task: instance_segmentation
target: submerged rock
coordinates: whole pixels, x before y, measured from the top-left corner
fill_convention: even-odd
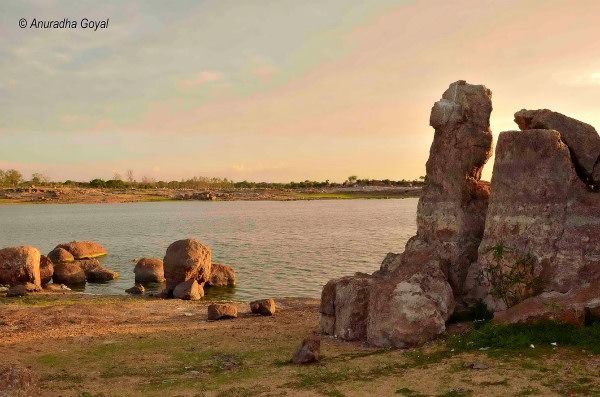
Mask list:
[[[141,258],[136,264],[134,269],[135,279],[135,283],[161,283],[165,281],[163,263],[162,259],[154,258]]]
[[[53,282],[57,284],[64,284],[70,286],[77,285],[81,285],[85,284],[86,280],[86,275],[82,268],[77,263],[73,262],[57,263],[54,268],[53,278]]]
[[[178,284],[191,279],[195,279],[202,283],[206,282],[209,279],[211,271],[211,253],[210,248],[195,240],[189,239],[176,241],[168,247],[163,261],[164,265],[164,275],[166,279],[166,286],[167,290],[172,291]]]
[[[97,267],[85,272],[87,281],[93,283],[102,283],[117,279],[120,275],[116,272],[102,267]]]
[[[212,263],[210,277],[206,283],[207,286],[215,287],[219,287],[236,286],[236,276],[235,272],[231,266],[216,263]]]
[[[134,295],[140,295],[144,294],[145,290],[144,286],[141,284],[135,284],[134,286],[130,288],[125,290],[126,293]]]
[[[19,246],[0,249],[0,284],[16,285],[29,282],[37,286],[41,286],[40,266],[41,254],[36,248],[29,246]]]
[[[232,304],[212,304],[208,306],[207,319],[210,320],[214,320],[231,319],[236,318],[238,313],[236,305]]]

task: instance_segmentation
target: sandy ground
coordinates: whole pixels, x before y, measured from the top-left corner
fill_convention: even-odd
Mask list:
[[[107,189],[56,187],[22,188],[0,188],[0,204],[31,203],[116,203],[158,201],[181,200],[205,200],[208,193],[213,200],[222,201],[255,200],[272,200],[277,201],[300,200],[330,199],[369,198],[395,198],[418,197],[421,191],[420,187],[413,188],[383,187],[372,187],[310,189],[237,189],[209,190],[175,189]]]
[[[310,299],[280,299],[275,317],[252,316],[246,303],[237,303],[240,315],[237,319],[212,322],[206,321],[207,303],[123,297],[93,297],[68,293],[51,295],[33,295],[23,298],[0,298],[0,395],[65,396],[252,396],[453,396],[600,395],[600,358],[573,349],[557,348],[538,354],[527,352],[504,354],[484,352],[452,353],[442,339],[419,349],[401,350],[375,349],[326,337],[322,341],[322,361],[316,365],[296,366],[288,362],[301,339],[317,330],[319,301]],[[484,369],[471,369],[474,362]]]

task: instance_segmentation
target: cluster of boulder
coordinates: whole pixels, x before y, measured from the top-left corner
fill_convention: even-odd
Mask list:
[[[238,309],[236,305],[231,303],[213,303],[208,306],[207,318],[212,321],[237,318],[238,314]],[[276,311],[276,305],[274,300],[269,298],[270,299],[262,299],[253,301],[249,303],[251,313],[262,316],[273,316]]]
[[[321,332],[347,340],[362,340],[373,346],[406,347],[421,344],[445,332],[447,322],[454,313],[467,313],[482,302],[493,313],[495,321],[507,323],[557,321],[583,325],[591,318],[600,315],[600,138],[592,126],[549,110],[521,110],[514,115],[520,130],[500,133],[495,153],[495,160],[491,184],[480,180],[482,169],[492,152],[492,138],[489,121],[492,108],[491,91],[484,86],[458,81],[450,85],[432,109],[429,124],[436,130],[426,166],[426,183],[417,208],[417,233],[407,243],[403,253],[387,255],[378,271],[372,274],[358,274],[329,281],[323,288],[321,306]]]
[[[99,244],[89,241],[75,241],[59,245],[46,256],[40,254],[37,248],[30,246],[9,247],[0,250],[0,284],[10,286],[7,296],[21,296],[27,293],[40,291],[44,288],[49,289],[69,289],[64,286],[72,286],[81,285],[87,282],[104,282],[112,280],[118,277],[118,273],[104,268],[96,258],[107,254],[106,250]]]

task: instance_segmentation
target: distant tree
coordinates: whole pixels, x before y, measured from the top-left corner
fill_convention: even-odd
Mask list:
[[[128,182],[131,183],[135,182],[134,173],[132,169],[128,169],[126,173],[126,177]]]
[[[49,182],[49,178],[45,175],[41,173],[33,173],[31,177],[31,182],[38,185],[41,184],[45,184]]]
[[[355,184],[357,182],[358,178],[356,175],[352,175],[348,177],[346,181],[346,184]]]
[[[4,180],[6,185],[13,186],[15,186],[19,184],[23,181],[23,177],[21,173],[15,169],[11,169],[4,172]]]
[[[121,181],[123,180],[121,175],[117,172],[115,172],[112,179],[115,180]]]
[[[112,179],[110,180],[109,180],[104,183],[104,187],[108,188],[117,189],[122,189],[127,187],[126,183],[123,181],[119,179]]]
[[[101,188],[106,186],[106,182],[104,180],[100,179],[96,178],[98,179],[94,179],[89,182],[90,187],[99,188]]]

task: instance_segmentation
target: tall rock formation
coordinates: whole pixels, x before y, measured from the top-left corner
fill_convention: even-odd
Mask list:
[[[479,260],[470,268],[467,285],[469,302],[484,300],[493,311],[511,308],[500,316],[503,322],[519,321],[524,318],[556,318],[556,313],[540,313],[541,308],[556,307],[544,303],[568,302],[570,296],[579,298],[580,313],[588,302],[581,299],[595,294],[576,292],[600,281],[600,194],[590,189],[589,174],[582,173],[582,169],[590,171],[597,155],[593,127],[559,114],[545,110],[541,111],[520,111],[514,117],[522,128],[532,125],[554,126],[562,130],[535,129],[501,132],[498,142],[491,186],[491,194],[484,236],[479,249]],[[590,145],[578,145],[584,135]],[[534,308],[539,313],[523,315]],[[596,289],[595,298],[600,298],[600,290]],[[564,313],[575,313],[572,307]]]
[[[408,241],[404,253],[398,255],[390,254],[385,258],[380,270],[372,275],[359,274],[330,281],[323,289],[321,305],[321,327],[323,332],[348,340],[366,340],[370,345],[401,347],[419,344],[434,338],[445,330],[445,323],[455,309],[455,297],[461,297],[464,283],[470,263],[476,260],[478,247],[483,231],[489,193],[487,184],[480,182],[481,171],[491,152],[492,136],[489,127],[489,119],[492,108],[490,90],[480,85],[471,85],[463,81],[456,81],[444,93],[441,100],[435,103],[431,111],[430,124],[436,130],[427,165],[426,184],[418,205],[417,220],[418,232]]]

